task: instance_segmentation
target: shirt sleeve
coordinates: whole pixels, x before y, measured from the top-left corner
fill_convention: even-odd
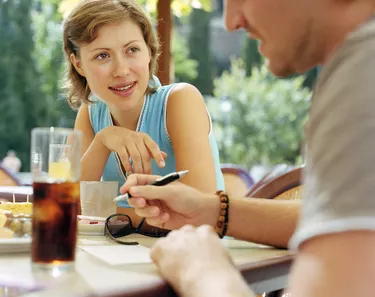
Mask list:
[[[314,237],[333,233],[357,230],[375,230],[375,77],[374,73],[375,65],[374,45],[370,53],[359,49],[355,54],[351,54],[335,64],[329,72],[322,86],[314,96],[306,138],[307,145],[306,164],[304,176],[304,193],[301,219],[296,232],[290,242],[290,248],[297,249],[302,242]]]

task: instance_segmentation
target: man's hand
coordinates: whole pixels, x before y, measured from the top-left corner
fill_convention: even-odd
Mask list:
[[[198,226],[204,224],[215,225],[219,214],[220,201],[215,194],[205,194],[193,188],[177,182],[164,186],[151,186],[150,184],[160,177],[149,175],[134,174],[129,176],[126,182],[120,189],[121,193],[129,192],[132,196],[129,200],[129,205],[133,207],[137,215],[146,218],[148,224],[168,229],[177,229],[187,224]]]
[[[221,282],[225,282],[229,279],[231,274],[237,274],[227,251],[221,243],[219,238],[212,227],[206,225],[196,228],[190,225],[186,225],[179,230],[173,231],[165,238],[158,240],[151,252],[152,259],[159,268],[161,273],[165,278],[180,295],[187,296],[193,296],[204,288],[202,287],[216,286]]]

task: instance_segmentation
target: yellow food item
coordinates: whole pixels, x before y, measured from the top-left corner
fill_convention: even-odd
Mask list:
[[[69,179],[70,177],[71,165],[69,161],[62,161],[60,162],[50,162],[49,165],[48,173],[49,177],[55,178],[58,179]]]
[[[5,214],[1,213],[0,214],[0,228],[4,227],[7,220],[7,216]]]
[[[0,230],[0,238],[12,238],[14,233],[13,231],[7,228],[1,227]]]
[[[32,203],[27,202],[17,203],[12,203],[8,202],[10,203],[4,203],[0,204],[0,211],[3,210],[7,210],[12,212],[12,214],[32,214]]]

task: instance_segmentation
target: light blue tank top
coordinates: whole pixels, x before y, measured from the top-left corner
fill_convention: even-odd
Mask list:
[[[152,174],[158,175],[162,176],[176,171],[176,161],[170,137],[167,132],[166,119],[167,100],[171,91],[176,84],[162,86],[155,76],[155,83],[158,86],[156,92],[146,95],[141,113],[138,122],[136,131],[147,133],[159,146],[160,150],[168,154],[166,161],[166,166],[160,169],[152,158]],[[97,101],[96,103],[89,105],[89,111],[91,124],[95,134],[106,127],[114,125],[109,111],[104,102],[94,97],[93,100]],[[102,181],[119,181],[119,187],[123,185],[126,179],[126,173],[121,169],[120,160],[116,153],[112,152],[107,160],[102,177]],[[216,141],[213,134],[211,117],[209,115],[210,125],[209,140],[212,150],[214,160],[217,185],[217,190],[224,190],[224,181],[220,166],[219,155]],[[127,202],[118,202],[118,207],[129,207]]]

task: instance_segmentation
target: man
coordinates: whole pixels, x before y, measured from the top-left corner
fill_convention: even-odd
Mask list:
[[[295,72],[301,73],[317,65],[323,65],[314,93],[305,137],[307,148],[305,175],[305,192],[301,221],[290,243],[291,247],[298,250],[289,283],[289,289],[293,296],[313,297],[340,296],[374,296],[375,262],[375,163],[375,97],[373,88],[375,84],[375,0],[227,0],[225,8],[225,22],[229,31],[244,27],[252,37],[260,40],[260,52],[269,60],[269,69],[278,76],[285,76]],[[182,296],[252,296],[210,227],[199,227],[185,226],[178,231],[174,231],[166,238],[160,240],[152,250],[152,257],[163,275]],[[129,191],[135,198],[130,199],[138,214],[147,217],[149,223],[174,229],[186,223],[197,226],[203,224],[215,225],[219,208],[217,197],[206,195],[179,184],[162,187],[141,186],[153,182],[156,177],[144,176],[132,176],[121,191]],[[277,226],[281,222],[288,224],[286,218],[294,219],[299,209],[290,202],[276,205],[274,201],[257,201],[252,204],[240,199],[231,199],[228,234],[260,242],[271,241],[281,246],[288,238],[286,231],[278,239],[274,233],[275,229],[266,223],[265,217]],[[271,220],[268,211],[275,217]],[[244,220],[247,211],[249,218]]]

